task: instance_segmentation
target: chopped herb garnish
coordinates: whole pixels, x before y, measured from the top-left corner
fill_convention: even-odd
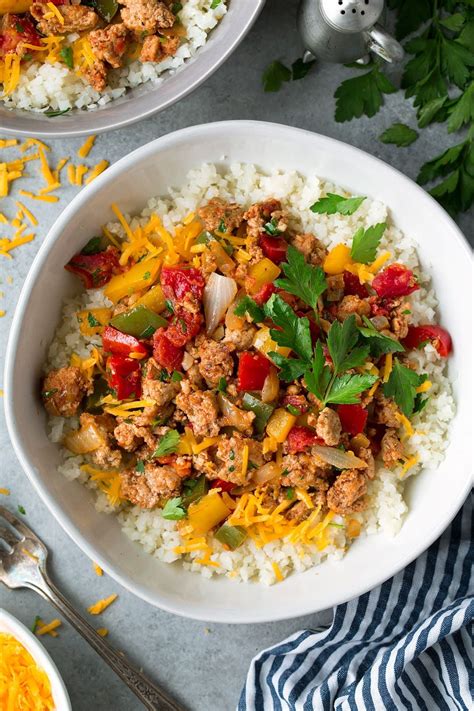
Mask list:
[[[235,451],[232,449],[231,449],[229,454],[229,458],[230,460],[234,460],[235,458]]]
[[[286,497],[288,500],[292,500],[295,496],[295,492],[293,488],[290,487],[286,489],[285,493]]]
[[[70,46],[66,46],[61,49],[59,55],[60,53],[60,56],[64,62],[68,67],[68,68],[72,69],[74,68],[74,64],[72,48]]]
[[[276,218],[272,218],[270,221],[265,224],[264,225],[264,230],[270,235],[275,237],[281,234],[281,232],[277,227],[278,221]]]
[[[136,472],[143,473],[145,472],[145,468],[144,461],[142,460],[138,460],[135,467]]]
[[[174,370],[171,376],[171,381],[174,382],[179,382],[183,379],[183,375],[178,371]]]
[[[23,25],[22,25],[18,22],[16,22],[15,25],[15,29],[20,33],[24,33],[24,29]]]
[[[226,225],[224,220],[222,219],[221,219],[218,226],[217,231],[221,233],[226,233]]]
[[[41,619],[40,616],[35,616],[35,618],[32,627],[31,625],[31,630],[34,634],[36,630],[40,620]]]
[[[251,320],[257,323],[262,323],[265,319],[265,314],[263,309],[249,296],[244,296],[239,302],[234,310],[234,314],[238,316],[243,317],[247,314],[250,316]]]
[[[33,59],[33,55],[31,53],[27,53],[23,55],[23,61],[31,61]]]
[[[188,328],[186,323],[184,319],[183,318],[179,318],[178,321],[181,327],[181,329],[183,333],[187,333]]]
[[[43,112],[47,117],[55,117],[63,115],[67,113],[72,110],[69,108],[62,110],[51,110]]]
[[[258,467],[258,465],[254,462],[250,460],[248,462],[248,469],[257,469]]]
[[[150,271],[146,271],[143,275],[143,280],[149,280],[151,278],[151,274]]]
[[[181,520],[186,516],[186,512],[182,506],[182,497],[177,497],[168,500],[165,505],[162,511],[162,515],[164,519],[171,520]]]
[[[180,434],[175,430],[170,430],[162,437],[157,447],[151,456],[154,458],[159,458],[170,454],[175,453],[179,445],[180,439]]]
[[[172,12],[176,15],[182,10],[183,6],[181,2],[175,2],[171,7]]]
[[[221,1],[222,0],[212,0],[210,7],[210,9],[215,9],[220,5]]]
[[[227,381],[225,377],[220,377],[217,387],[217,390],[220,392],[225,393],[227,390]]]
[[[174,307],[172,302],[168,299],[165,300],[166,309],[172,314],[174,313]]]
[[[383,385],[383,391],[386,396],[393,398],[396,403],[402,412],[406,417],[410,417],[414,411],[417,393],[416,392],[417,388],[427,379],[427,375],[418,375],[416,372],[405,366],[397,359],[395,358],[388,382]]]
[[[99,322],[90,311],[87,315],[87,320],[90,327],[92,328],[101,326],[100,320]]]
[[[299,416],[301,415],[301,411],[296,407],[290,404],[286,406],[287,411],[291,414],[295,416]]]
[[[235,467],[236,466],[232,465],[228,467],[228,471],[232,473],[233,472],[235,471]]]
[[[48,398],[55,394],[57,391],[58,393],[58,388],[53,388],[53,389],[45,391],[42,392],[42,394],[43,398]]]
[[[421,350],[427,345],[431,342],[430,339],[425,339],[418,344],[417,347],[418,350]]]
[[[91,255],[96,254],[103,251],[102,237],[96,236],[89,240],[85,246],[81,249],[81,254],[87,255]]]
[[[25,515],[26,515],[26,512],[23,506],[22,505],[18,505],[18,507],[17,507],[20,514]]]
[[[283,83],[289,81],[292,76],[291,70],[279,61],[273,61],[265,70],[262,77],[263,87],[265,92],[275,92],[279,91]]]
[[[326,197],[320,199],[310,207],[312,212],[322,214],[332,214],[339,213],[345,215],[352,215],[360,206],[366,198],[364,197],[357,197],[345,198],[339,194],[327,193]]]
[[[167,382],[169,378],[169,374],[167,370],[163,368],[160,371],[157,379],[161,381],[162,382]]]
[[[403,311],[402,314],[407,315],[411,314],[412,313],[411,310],[407,309]]]

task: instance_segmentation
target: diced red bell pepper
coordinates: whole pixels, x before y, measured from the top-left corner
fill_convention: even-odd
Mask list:
[[[266,378],[270,371],[271,363],[266,357],[259,353],[252,353],[247,351],[242,353],[240,356],[238,370],[238,389],[241,391],[253,391],[262,389]]]
[[[118,251],[115,247],[109,246],[106,250],[95,254],[76,254],[65,267],[65,269],[77,275],[83,282],[85,287],[88,289],[101,287],[108,283],[113,275],[121,270],[118,255]]]
[[[273,262],[278,264],[286,260],[288,245],[286,240],[280,237],[273,237],[265,233],[261,233],[259,240],[259,244],[265,256]]]
[[[295,426],[290,430],[286,441],[288,450],[290,454],[306,451],[310,447],[315,444],[324,444],[324,442],[319,438],[314,430],[308,427],[302,426]]]
[[[253,296],[254,301],[260,306],[263,306],[269,299],[272,295],[278,291],[277,287],[272,283],[268,283],[263,285],[261,289],[255,294]]]
[[[109,387],[113,389],[118,400],[122,400],[132,397],[139,399],[141,396],[141,372],[139,363],[137,360],[117,355],[113,355],[108,358],[106,363],[107,379]]]
[[[173,301],[182,301],[189,293],[193,294],[196,299],[201,300],[205,285],[205,281],[199,269],[179,266],[164,267],[161,272],[161,284],[164,293],[167,298]]]
[[[11,54],[15,53],[20,42],[34,45],[39,47],[41,46],[40,37],[36,30],[34,25],[30,19],[24,15],[6,13],[2,19],[0,35],[0,57],[4,57],[7,54]],[[23,49],[23,52],[19,52],[20,56],[28,51]]]
[[[369,295],[366,286],[363,284],[361,284],[358,276],[348,271],[344,271],[343,275],[344,281],[344,295],[355,295],[361,298],[365,298]]]
[[[395,263],[390,265],[376,276],[373,280],[371,285],[379,297],[384,298],[394,298],[408,295],[419,289],[419,287],[412,271],[400,264]]]
[[[153,355],[156,361],[164,368],[170,371],[179,369],[181,368],[184,352],[183,348],[175,346],[168,338],[166,334],[166,329],[162,327],[156,330],[153,337]]]
[[[142,356],[146,356],[148,353],[146,346],[135,337],[124,333],[110,326],[106,326],[102,333],[102,342],[104,351],[123,356],[128,356],[132,353],[136,353]]]
[[[287,395],[282,399],[282,403],[285,407],[289,405],[298,409],[302,413],[300,414],[304,414],[309,410],[309,405],[304,395]]]
[[[181,307],[176,307],[174,315],[170,324],[166,330],[166,336],[171,343],[177,347],[180,347],[191,341],[200,331],[203,323],[203,316],[199,313],[192,313]]]
[[[342,430],[354,436],[363,432],[367,421],[368,411],[359,404],[342,404],[337,407],[337,412],[341,422]]]
[[[431,341],[441,357],[447,357],[452,351],[452,340],[449,333],[442,327],[435,325],[422,325],[420,326],[410,326],[407,335],[402,342],[407,349],[413,349],[418,348],[424,341]]]
[[[231,482],[226,481],[221,479],[217,479],[212,482],[210,489],[219,488],[224,492],[229,492],[236,487],[236,484]]]

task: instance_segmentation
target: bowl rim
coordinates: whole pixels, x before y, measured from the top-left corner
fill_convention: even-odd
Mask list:
[[[172,147],[190,136],[195,140],[204,139],[207,133],[220,129],[226,130],[238,126],[250,133],[257,128],[269,132],[273,130],[327,142],[328,149],[346,150],[356,158],[367,159],[393,173],[398,180],[402,180],[444,221],[450,223],[452,234],[467,259],[473,259],[468,242],[455,222],[435,200],[431,195],[405,175],[380,159],[342,141],[306,130],[272,122],[245,120],[218,121],[189,127],[167,134],[144,145],[122,158],[74,197],[50,228],[28,272],[17,303],[8,342],[5,363],[5,407],[7,427],[13,447],[23,469],[41,498],[65,531],[92,561],[96,561],[108,574],[126,589],[151,604],[174,614],[203,621],[211,619],[202,612],[194,610],[190,613],[177,603],[158,601],[156,595],[145,590],[129,576],[117,570],[100,555],[64,513],[39,476],[23,449],[20,432],[16,428],[13,399],[13,379],[15,358],[23,317],[28,304],[31,290],[53,247],[61,237],[63,228],[76,211],[81,210],[95,192],[99,192],[103,185],[114,181],[115,177],[148,156]],[[400,563],[395,565],[390,573],[373,585],[363,582],[353,586],[355,592],[348,599],[347,594],[335,593],[333,607],[360,596],[380,585],[403,569],[425,551],[441,535],[460,509],[472,485],[471,480],[467,477],[460,499],[453,502],[442,522],[438,522],[423,542],[414,544]],[[282,612],[264,617],[260,614],[253,616],[251,611],[246,613],[245,619],[238,619],[219,612],[212,621],[225,623],[252,624],[295,618],[295,614]],[[297,615],[312,614],[326,608],[305,605]]]
[[[230,56],[244,39],[256,21],[265,4],[266,0],[252,0],[255,6],[249,10],[248,18],[244,19],[239,30],[232,40],[227,45],[223,53],[189,85],[183,87],[161,104],[159,100],[156,105],[142,111],[136,115],[108,121],[99,127],[82,128],[61,130],[54,130],[54,121],[51,122],[52,130],[36,127],[31,129],[18,127],[3,127],[0,114],[0,131],[7,135],[20,136],[30,136],[33,132],[36,137],[43,138],[71,138],[97,134],[120,129],[146,119],[168,108],[187,96],[195,90],[217,71]],[[199,51],[207,47],[207,39],[205,43],[198,51],[197,55],[191,58],[191,63],[199,59]],[[15,109],[4,108],[14,116]],[[26,110],[21,110],[37,116],[39,112],[33,112]],[[183,74],[186,70],[187,60],[182,70]],[[99,112],[106,112],[108,104]],[[86,112],[86,114],[92,116],[94,112]],[[109,105],[114,106],[114,99]],[[140,87],[146,85],[145,81]],[[225,15],[219,22],[225,19]],[[76,114],[70,114],[72,118]]]
[[[5,609],[0,607],[0,632],[8,631],[2,626],[5,620],[9,632],[24,646],[31,655],[35,661],[45,672],[53,687],[53,678],[55,683],[56,698],[52,695],[55,702],[55,711],[72,711],[71,703],[67,689],[63,679],[55,663],[49,653],[43,645],[27,627],[14,616]]]

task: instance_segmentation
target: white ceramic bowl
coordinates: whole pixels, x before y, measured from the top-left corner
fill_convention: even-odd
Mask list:
[[[125,126],[150,116],[170,106],[194,90],[211,75],[233,52],[249,31],[263,7],[265,0],[229,0],[227,12],[218,25],[210,34],[205,44],[194,56],[173,74],[163,75],[164,82],[156,86],[148,82],[132,89],[128,89],[125,95],[94,110],[89,111],[75,109],[62,116],[49,118],[40,113],[29,111],[8,109],[0,101],[0,132],[16,135],[33,135],[37,137],[70,137],[102,132]]]
[[[466,497],[471,482],[465,453],[470,437],[469,381],[472,368],[470,331],[470,251],[455,223],[428,194],[396,170],[353,147],[323,136],[275,124],[241,121],[232,121],[193,127],[165,136],[139,149],[111,167],[72,201],[50,230],[27,277],[13,323],[6,361],[6,412],[11,438],[21,463],[35,487],[56,518],[80,547],[123,585],[152,604],[189,617],[224,622],[259,622],[292,617],[324,609],[366,592],[405,566],[430,545],[450,522]],[[406,492],[410,510],[400,534],[392,540],[380,534],[356,541],[342,562],[324,564],[269,588],[253,584],[245,585],[222,579],[208,580],[179,566],[160,563],[122,534],[115,518],[95,512],[89,491],[77,483],[71,483],[57,473],[58,450],[46,437],[44,413],[38,397],[39,379],[46,352],[59,319],[62,298],[78,290],[76,280],[62,267],[112,215],[109,205],[115,200],[126,212],[140,212],[149,197],[166,192],[169,185],[180,185],[189,169],[207,161],[225,166],[236,161],[254,162],[266,169],[279,168],[324,176],[358,194],[374,197],[389,205],[396,224],[418,242],[423,267],[431,274],[441,304],[442,322],[451,330],[455,351],[449,363],[457,407],[445,461],[437,471],[425,471],[409,482]]]
[[[31,655],[39,667],[44,670],[50,681],[52,694],[55,705],[55,711],[71,711],[71,704],[66,687],[54,662],[44,647],[29,629],[4,609],[0,608],[0,632],[10,634],[16,638],[26,649]]]

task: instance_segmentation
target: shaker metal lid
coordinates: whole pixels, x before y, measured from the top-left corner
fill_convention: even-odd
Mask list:
[[[370,28],[377,22],[384,8],[384,0],[320,0],[320,6],[321,12],[326,21],[336,30],[349,33],[361,32]]]

